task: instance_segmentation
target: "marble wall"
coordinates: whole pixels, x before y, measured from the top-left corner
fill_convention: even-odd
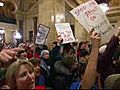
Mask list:
[[[38,0],[38,4],[31,9],[27,12],[23,12],[17,13],[18,15],[17,19],[20,19],[22,16],[24,21],[23,22],[24,24],[23,28],[24,28],[23,32],[24,36],[24,41],[27,40],[29,40],[29,32],[34,30],[34,26],[33,17],[38,17],[38,21],[37,26],[40,24],[43,24],[49,27],[50,27],[50,31],[48,36],[46,44],[47,44],[51,45],[52,41],[56,40],[57,36],[56,30],[54,24],[57,22],[66,22],[72,24],[70,25],[74,25],[75,35],[76,39],[80,40],[78,41],[81,42],[79,41],[89,40],[88,35],[88,34],[84,29],[79,23],[72,15],[66,16],[66,13],[69,14],[69,10],[66,9],[66,7],[65,0]],[[118,7],[120,7],[120,1],[120,0],[111,0],[110,5],[112,7],[116,7],[115,5],[117,5],[117,8],[118,9],[114,9],[116,8],[110,10],[106,13],[109,19],[112,24],[116,24],[118,27],[120,24],[120,8],[119,9]],[[76,0],[81,2],[79,3],[82,3],[86,1],[87,0]],[[10,40],[5,40],[8,41]],[[17,29],[17,26],[16,27]]]
[[[64,18],[65,14],[65,0],[41,0],[43,1],[39,0],[39,2],[38,11],[39,9],[38,13],[39,12],[38,17],[38,21],[39,25],[40,23],[45,25],[49,27],[50,27],[50,31],[48,37],[46,41],[47,46],[49,44],[50,46],[52,42],[56,40],[57,36],[56,29],[55,31],[55,26],[54,26],[56,22],[65,22],[65,16]]]

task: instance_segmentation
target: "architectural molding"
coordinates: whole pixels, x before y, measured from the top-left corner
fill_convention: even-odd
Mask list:
[[[78,6],[79,4],[80,3],[76,0],[65,0],[66,3],[72,8],[74,8]]]
[[[4,2],[9,2],[13,4],[15,8],[15,10],[11,13],[16,13],[16,12],[18,9],[16,2],[13,0],[1,0]]]
[[[112,16],[110,17],[116,16],[120,16],[120,6],[113,6],[115,7],[111,7],[106,13],[107,16]]]
[[[21,10],[17,11],[17,13],[26,15],[31,14],[34,9],[37,8],[38,8],[38,1],[29,9],[30,10],[26,12],[24,11],[19,11]]]

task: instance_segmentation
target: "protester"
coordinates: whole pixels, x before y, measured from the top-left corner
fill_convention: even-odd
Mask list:
[[[35,84],[36,88],[38,88],[44,90],[46,89],[45,80],[45,79],[41,71],[40,64],[40,60],[36,58],[31,58],[29,61],[33,64],[35,73]]]
[[[6,80],[7,84],[10,88],[11,89],[35,89],[35,75],[33,65],[29,62],[25,60],[21,61],[17,61],[11,64],[8,68],[6,75]]]
[[[97,68],[97,63],[98,59],[97,61],[98,57],[99,49],[100,45],[100,41],[101,39],[100,34],[97,33],[93,31],[91,31],[90,35],[91,33],[90,37],[92,45],[92,48],[89,60],[88,61],[87,68],[86,66],[85,74],[84,74],[81,86],[81,89],[91,89],[93,87],[96,80],[96,74],[97,70],[96,72]]]
[[[87,51],[88,49],[88,47],[86,51],[86,43],[85,42],[81,42],[80,41],[79,46],[77,50],[77,60],[79,61],[81,57],[83,57],[88,54],[90,53]]]
[[[47,81],[45,83],[47,87],[50,87],[50,83],[51,85],[50,80],[50,71],[49,58],[49,51],[47,50],[43,50],[41,53],[40,63],[41,71],[44,77],[45,77],[45,81]]]
[[[112,36],[110,40],[107,44],[107,46],[105,50],[104,48],[105,51],[100,55],[98,59],[100,60],[98,60],[97,69],[98,73],[100,73],[101,84],[103,88],[104,86],[104,82],[107,77],[112,74],[113,74],[117,73],[115,72],[115,68],[113,66],[113,56],[115,52],[115,50],[119,44],[119,42],[120,38],[119,40],[120,34],[120,29],[115,30],[117,31],[116,34]]]
[[[27,54],[26,50],[23,50],[17,53],[17,60],[28,60],[27,55]]]
[[[59,43],[58,41],[52,43],[53,46],[51,51],[49,52],[45,45],[45,50],[40,50],[41,54],[36,53],[35,47],[35,43],[32,43],[27,46],[23,43],[19,44],[19,48],[16,48],[10,49],[11,47],[4,49],[1,45],[0,59],[0,88],[3,89],[32,89],[56,89],[54,90],[63,89],[70,89],[73,84],[72,90],[73,89],[99,89],[100,84],[102,84],[103,89],[110,88],[114,89],[119,88],[119,75],[115,74],[120,72],[119,67],[120,69],[120,62],[119,57],[120,53],[119,49],[120,32],[118,28],[118,31],[105,46],[100,47],[100,40],[101,38],[99,34],[94,31],[90,32],[91,36],[90,38],[92,46],[91,50],[86,43],[85,45],[85,42],[81,42],[79,45],[77,57],[78,57],[78,61],[77,62],[76,55],[76,50],[72,47],[70,43],[64,44],[63,46],[62,41],[63,40],[60,36],[58,39]],[[30,50],[28,51],[27,52],[27,56],[32,59],[27,60],[25,50]],[[110,81],[112,80],[110,77],[114,77],[117,78],[113,80],[113,85],[112,83],[112,86]],[[100,82],[99,79],[99,75],[100,73]],[[1,71],[5,71],[4,74]],[[108,75],[113,75],[114,76],[110,76]],[[77,84],[77,87],[74,86]],[[6,74],[6,70],[7,68],[7,72]],[[39,51],[38,47],[37,50]],[[83,66],[81,64],[82,62]],[[16,59],[18,58],[19,60]]]
[[[34,43],[30,43],[28,47],[29,47],[27,51],[27,57],[28,59],[33,58],[34,58],[34,57],[39,59],[40,57],[40,56],[36,50],[36,45]]]
[[[63,90],[64,88],[64,90],[68,89],[73,81],[72,81],[74,77],[72,77],[72,72],[76,67],[75,63],[76,65],[76,59],[75,55],[71,54],[73,55],[69,55],[69,54],[65,56],[64,56],[62,61],[56,61],[55,66],[54,64],[56,75],[55,73],[54,82],[53,80],[54,87],[52,87],[56,90]]]

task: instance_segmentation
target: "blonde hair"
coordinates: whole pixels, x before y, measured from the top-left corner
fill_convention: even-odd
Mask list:
[[[18,61],[14,62],[8,67],[6,75],[6,80],[7,84],[10,88],[11,89],[17,89],[17,87],[15,79],[17,74],[18,74],[20,66],[23,65],[27,64],[27,66],[28,64],[34,73],[34,69],[32,64],[28,61],[22,60],[24,61]]]

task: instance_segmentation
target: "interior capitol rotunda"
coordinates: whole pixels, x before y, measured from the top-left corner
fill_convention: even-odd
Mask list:
[[[43,24],[49,27],[50,27],[50,31],[48,37],[46,41],[46,44],[51,44],[51,41],[53,41],[56,39],[57,35],[54,24],[58,22],[63,23],[70,23],[73,33],[76,39],[80,41],[87,40],[88,40],[88,34],[75,18],[70,14],[70,10],[71,10],[76,7],[83,3],[89,1],[87,0],[0,0],[0,3],[2,3],[0,7],[0,29],[5,31],[4,33],[0,33],[1,37],[0,40],[8,43],[13,41],[13,34],[16,30],[21,33],[19,34],[22,36],[21,41],[25,41],[28,40],[32,41],[39,25],[39,24]],[[107,16],[111,24],[115,27],[118,27],[116,26],[120,25],[120,0],[96,0],[98,4],[105,3],[107,3],[109,8],[105,13]]]

